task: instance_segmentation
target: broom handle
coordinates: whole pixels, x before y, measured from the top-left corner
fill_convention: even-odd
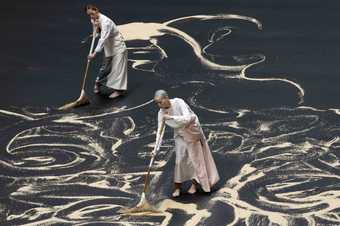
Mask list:
[[[154,148],[153,153],[156,153],[160,146],[161,141],[164,133],[165,123],[163,119],[161,125],[160,133],[157,140]],[[143,192],[145,193],[146,192],[148,187],[150,174],[151,168],[152,165],[155,157],[155,155],[153,155],[150,161],[149,167],[148,168],[147,173],[145,177],[144,190]]]
[[[81,91],[84,90],[85,86],[85,83],[87,76],[90,63],[90,62],[89,58],[87,61],[84,77],[81,84]],[[94,44],[96,36],[96,30],[94,29],[93,31],[91,45],[89,52],[89,54],[92,54],[94,46]]]
[[[84,90],[85,86],[85,82],[87,77],[88,70],[90,62],[90,60],[87,60],[87,63],[84,76],[81,84],[81,91]]]

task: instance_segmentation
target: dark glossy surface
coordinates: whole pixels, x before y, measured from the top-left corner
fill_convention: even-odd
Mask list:
[[[67,111],[58,111],[57,107],[78,97],[80,82],[85,65],[88,46],[79,42],[90,32],[90,25],[82,9],[83,1],[39,1],[7,2],[2,5],[1,21],[0,114],[0,219],[2,225],[120,225],[128,222],[134,225],[295,225],[339,225],[339,177],[340,173],[339,150],[339,112],[338,65],[339,53],[338,4],[334,1],[213,1],[162,1],[136,2],[98,1],[98,5],[120,25],[129,26],[147,40],[128,40],[129,54],[129,91],[126,97],[110,100],[92,94],[93,83],[101,58],[92,63],[86,89],[92,105]],[[211,194],[199,193],[193,196],[185,194],[178,199],[171,199],[174,158],[172,132],[167,128],[166,139],[156,160],[148,199],[164,213],[139,216],[124,216],[117,213],[120,209],[133,206],[138,202],[143,188],[144,173],[150,158],[151,147],[155,137],[157,108],[151,101],[155,89],[167,89],[171,96],[184,98],[199,116],[222,179]],[[134,22],[156,23],[161,30],[152,40],[157,40],[157,46],[149,42],[145,26],[127,23]],[[186,17],[165,25],[168,20]],[[241,17],[229,19],[231,13]],[[194,15],[207,15],[199,18]]]

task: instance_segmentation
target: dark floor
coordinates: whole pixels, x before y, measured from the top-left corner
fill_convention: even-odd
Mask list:
[[[39,1],[3,2],[0,16],[2,27],[0,59],[1,94],[0,103],[0,225],[278,225],[340,225],[340,164],[339,159],[340,135],[338,69],[340,31],[338,27],[340,4],[335,1],[206,0],[202,1],[96,1],[97,5],[119,25],[129,49],[129,93],[124,97],[112,100],[92,94],[93,83],[101,61],[100,57],[91,63],[86,91],[91,101],[90,105],[67,111],[58,111],[58,107],[77,98],[89,46],[80,42],[91,32],[89,22],[83,11],[84,1]],[[199,193],[193,196],[185,194],[179,198],[171,199],[174,160],[172,132],[170,128],[166,129],[166,138],[156,159],[148,199],[163,212],[151,215],[128,216],[119,214],[119,210],[135,205],[140,199],[146,169],[155,137],[157,108],[151,101],[155,90],[160,88],[168,90],[171,97],[182,97],[198,115],[220,173],[221,179],[211,194]],[[140,39],[131,38],[138,33]]]

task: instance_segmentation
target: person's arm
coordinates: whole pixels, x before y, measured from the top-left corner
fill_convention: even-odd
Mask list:
[[[157,143],[161,144],[160,143],[162,142],[163,134],[161,134],[162,127],[164,122],[163,115],[160,110],[158,113],[158,123],[156,135],[155,148],[153,153],[151,154],[156,154],[155,152],[157,151],[156,148]]]
[[[160,110],[158,113],[158,123],[156,135],[156,141],[159,139],[160,133],[162,122],[163,119],[164,121],[163,116],[163,115]]]
[[[94,20],[92,19],[90,20],[92,25],[92,30],[93,30],[91,35],[88,37],[92,37],[92,34],[95,33],[96,33],[96,38],[99,34],[98,33],[98,26]]]
[[[92,37],[91,48],[90,47],[90,52],[88,56],[88,60],[92,60],[96,56],[96,52],[94,51],[93,50],[94,42],[96,38],[97,38],[99,34],[98,33],[98,24],[92,19],[91,18],[91,22],[93,30],[91,35],[85,40],[82,41],[82,43],[86,43],[88,38]]]
[[[97,45],[95,49],[96,54],[97,53],[102,51],[104,46],[104,41],[109,37],[111,30],[113,26],[113,22],[112,24],[110,20],[105,20],[102,25],[101,28],[101,36],[99,40],[98,41]]]
[[[171,119],[175,121],[178,125],[183,126],[185,126],[192,122],[194,119],[195,121],[195,115],[191,113],[188,106],[182,99],[178,99],[178,104],[180,109],[182,113],[182,115],[176,116],[170,116]]]

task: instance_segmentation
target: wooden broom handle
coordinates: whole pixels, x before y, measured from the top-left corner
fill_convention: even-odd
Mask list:
[[[160,132],[157,140],[156,141],[155,146],[153,152],[154,153],[156,153],[158,150],[160,146],[160,143],[162,139],[164,132],[165,125],[165,121],[163,120],[162,120]],[[150,175],[151,167],[155,157],[155,155],[154,154],[151,158],[150,163],[148,168],[147,173],[145,176],[144,190],[143,192],[145,193],[147,191],[149,183],[149,179]]]

